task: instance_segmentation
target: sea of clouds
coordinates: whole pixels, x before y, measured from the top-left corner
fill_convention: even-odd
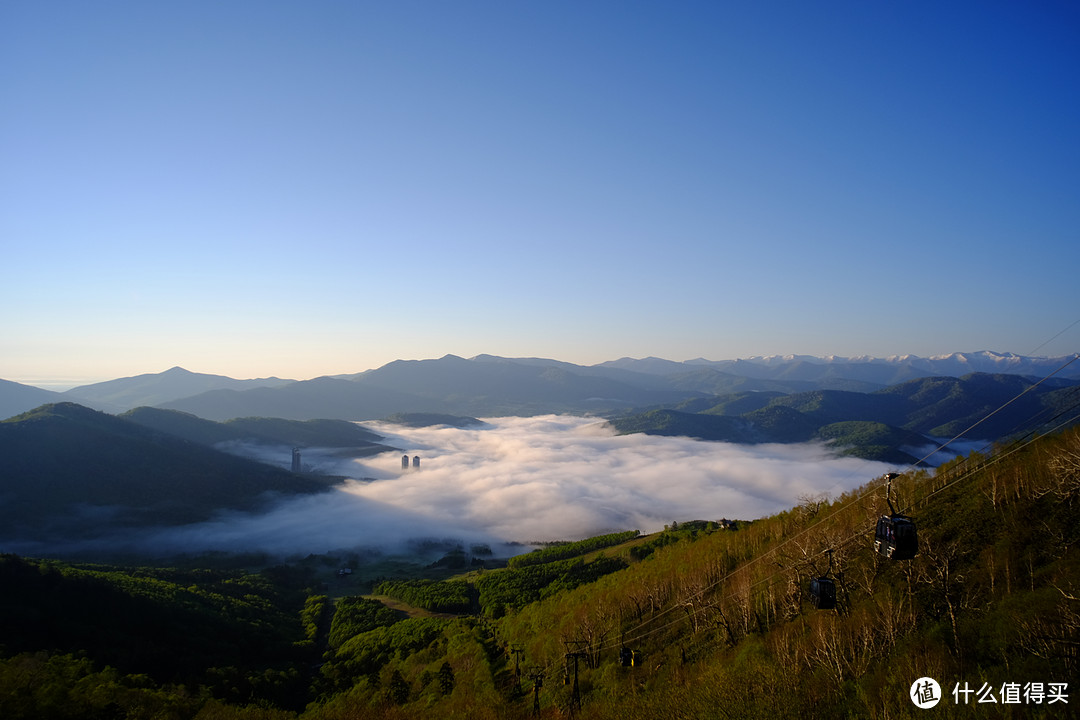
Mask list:
[[[778,444],[742,445],[636,434],[619,436],[597,419],[551,415],[489,419],[481,426],[462,429],[443,426],[417,429],[391,424],[365,423],[398,450],[358,460],[342,459],[329,451],[303,450],[304,465],[319,471],[353,478],[329,493],[288,499],[262,515],[230,513],[210,522],[159,531],[146,542],[174,551],[235,550],[257,549],[293,554],[319,553],[354,547],[392,547],[420,539],[452,539],[464,542],[522,542],[580,538],[615,530],[657,531],[673,521],[758,518],[792,507],[805,495],[840,494],[896,467],[853,458],[838,458],[821,444]],[[420,457],[420,469],[401,469],[401,454]],[[279,458],[266,458],[287,467],[291,457],[282,450]]]

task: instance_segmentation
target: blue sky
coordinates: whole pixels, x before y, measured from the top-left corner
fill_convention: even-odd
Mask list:
[[[104,379],[182,366],[202,373],[303,378],[364,370],[395,359],[488,353],[594,363],[623,356],[721,359],[773,354],[924,355],[976,350],[1063,355],[1080,350],[1080,325],[1049,340],[1080,318],[1080,9],[1067,2],[679,2],[15,2],[0,4],[0,378],[29,382]]]

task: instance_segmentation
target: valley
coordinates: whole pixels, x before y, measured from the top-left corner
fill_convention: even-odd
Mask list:
[[[804,503],[749,523],[680,522],[650,536],[617,535],[522,555],[510,567],[461,570],[457,561],[422,565],[367,558],[398,578],[379,582],[378,595],[393,598],[384,604],[372,599],[361,557],[316,557],[276,565],[270,557],[247,569],[160,569],[79,565],[2,557],[4,586],[21,588],[0,601],[7,651],[0,661],[0,708],[7,717],[27,717],[28,708],[63,707],[80,718],[115,707],[168,709],[172,717],[283,718],[532,717],[535,702],[542,717],[707,716],[717,706],[739,707],[741,716],[803,717],[810,697],[817,717],[918,717],[907,690],[918,677],[935,676],[947,693],[964,683],[992,687],[995,694],[1036,685],[1058,701],[1026,708],[1046,717],[1066,717],[1073,691],[1070,647],[1076,640],[1076,492],[1080,437],[1075,430],[1001,448],[993,454],[960,459],[933,471],[915,470],[894,481],[894,500],[919,523],[919,554],[912,561],[885,561],[871,549],[872,522],[885,507],[880,479],[833,499]],[[189,623],[192,631],[156,639],[171,648],[169,661],[145,652],[116,624],[115,607],[130,607],[123,622],[132,629],[158,627],[153,617],[169,612],[171,633]],[[836,610],[815,610],[806,586],[810,577],[835,577],[840,590]],[[474,605],[467,613],[445,611],[457,596]],[[233,638],[228,645],[211,642],[199,627]],[[356,565],[351,578],[335,586],[341,567]],[[201,694],[179,694],[177,682],[202,689]],[[257,657],[239,655],[239,647],[259,648]],[[620,661],[621,647],[631,650],[632,665]],[[45,617],[63,619],[47,634]],[[469,560],[452,547],[442,557]],[[957,713],[961,705],[950,695],[942,699]],[[322,653],[315,674],[304,671]],[[563,683],[565,673],[576,672],[577,682]],[[332,639],[324,648],[318,627]]]
[[[1002,702],[1041,687],[1044,700],[1034,716],[1066,717],[1077,637],[1077,525],[1080,384],[1073,379],[976,374],[910,380],[870,392],[825,389],[707,394],[610,413],[475,417],[426,408],[368,421],[242,417],[217,421],[167,407],[138,407],[114,415],[68,402],[45,405],[0,423],[6,537],[0,545],[0,715],[13,718],[158,716],[182,719],[346,720],[351,718],[708,717],[718,707],[738,707],[740,717],[803,717],[810,701],[817,717],[915,717],[908,690],[919,677],[937,677],[951,712],[962,712],[961,683],[992,686]],[[873,550],[874,522],[893,502],[918,525],[918,552],[912,560],[888,560]],[[820,609],[813,587],[835,584],[835,607]],[[933,447],[939,436],[956,434],[951,455]],[[882,478],[899,470],[887,501]]]

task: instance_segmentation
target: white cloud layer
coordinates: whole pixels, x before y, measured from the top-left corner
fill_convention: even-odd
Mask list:
[[[232,515],[213,522],[164,531],[156,539],[178,549],[262,548],[270,551],[308,553],[365,545],[388,545],[419,538],[456,538],[466,541],[525,541],[580,538],[607,531],[630,529],[654,531],[673,521],[728,518],[753,519],[794,506],[803,493],[839,494],[894,468],[880,463],[832,456],[822,445],[739,445],[643,435],[617,436],[595,419],[564,416],[489,419],[484,427],[465,429],[443,427],[415,429],[394,425],[366,424],[387,437],[385,442],[421,459],[421,468],[402,471],[400,451],[358,460],[333,460],[314,451],[305,451],[305,463],[354,478],[375,478],[365,482],[351,482],[329,494],[292,499],[261,516]]]

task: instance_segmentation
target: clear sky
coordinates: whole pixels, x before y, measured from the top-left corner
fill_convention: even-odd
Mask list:
[[[396,359],[464,355],[541,356],[588,364],[623,356],[724,359],[772,354],[923,355],[982,350],[1064,356],[1080,346],[1080,187],[1080,8],[1072,2],[716,2],[231,1],[82,2],[14,0],[0,4],[0,378],[26,382],[105,379],[182,367],[238,377],[305,377],[361,371]]]

